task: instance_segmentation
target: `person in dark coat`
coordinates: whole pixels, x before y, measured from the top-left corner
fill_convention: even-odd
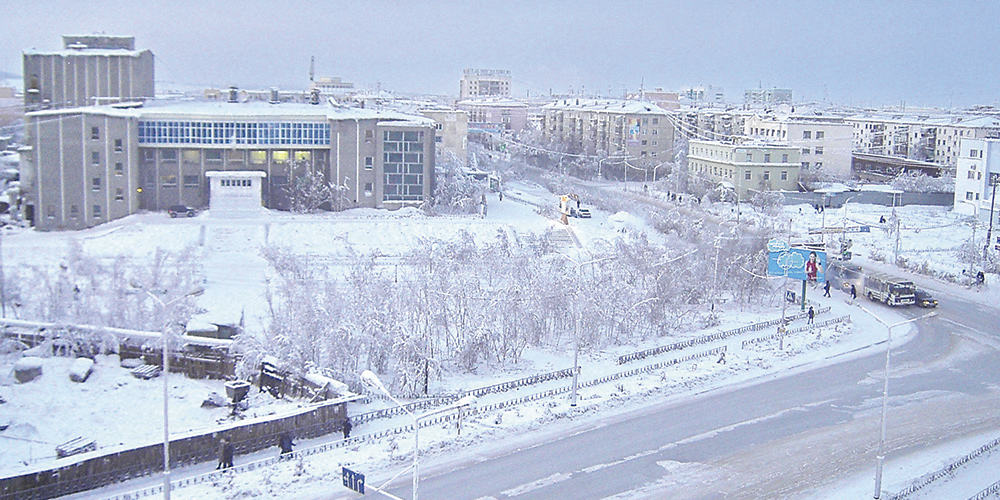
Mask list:
[[[831,285],[829,280],[826,280],[824,286],[824,297],[831,297],[830,291]]]
[[[813,324],[814,320],[815,313],[814,308],[810,306],[807,313],[808,317],[808,324]]]
[[[279,441],[280,455],[286,455],[292,452],[294,444],[293,438],[290,432],[285,431],[279,437]]]
[[[855,285],[853,283],[851,286],[851,290],[850,290],[852,301],[856,299],[857,298],[857,294]]]
[[[342,428],[344,437],[344,439],[348,439],[350,436],[350,432],[353,426],[349,418],[345,418]]]
[[[233,466],[233,456],[234,452],[232,444],[225,438],[220,440],[219,455],[219,464],[216,469],[226,469]]]

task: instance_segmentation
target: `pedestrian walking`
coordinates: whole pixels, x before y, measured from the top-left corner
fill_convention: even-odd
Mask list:
[[[830,291],[831,285],[829,280],[826,280],[824,286],[824,297],[831,297]]]
[[[857,294],[856,288],[854,284],[851,284],[851,288],[850,290],[852,302],[855,300],[856,300]]]
[[[285,431],[279,436],[279,440],[280,456],[284,456],[291,453],[293,450],[294,443],[293,438],[291,432]]]
[[[814,319],[815,313],[813,306],[810,306],[807,313],[808,317],[808,321],[807,324],[811,324],[810,325],[814,323]]]
[[[219,453],[219,463],[216,469],[226,469],[233,466],[233,447],[225,437],[220,440]]]
[[[503,193],[501,190],[499,193],[499,201],[503,202]]]
[[[353,426],[348,416],[344,421],[342,429],[343,431],[344,439],[348,439],[350,437],[350,433]]]

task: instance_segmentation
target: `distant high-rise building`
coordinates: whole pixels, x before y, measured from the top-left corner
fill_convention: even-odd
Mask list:
[[[479,97],[509,97],[511,93],[510,85],[511,81],[510,70],[482,69],[464,69],[463,77],[460,82],[460,100]]]
[[[27,109],[63,108],[132,100],[142,100],[154,97],[154,56],[150,50],[135,50],[134,37],[105,35],[63,35],[64,49],[53,51],[27,50],[23,54],[24,102]]]
[[[745,91],[744,97],[746,106],[751,109],[758,108],[773,107],[782,104],[792,105],[792,89],[786,89],[772,88],[768,89],[759,88],[755,89],[749,89]]]

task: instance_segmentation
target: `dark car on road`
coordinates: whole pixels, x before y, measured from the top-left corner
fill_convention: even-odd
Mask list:
[[[917,289],[915,292],[915,300],[917,305],[924,308],[933,308],[938,306],[938,300],[925,290]]]
[[[171,218],[175,218],[181,216],[193,217],[197,214],[194,209],[183,205],[173,205],[168,208],[167,212]]]

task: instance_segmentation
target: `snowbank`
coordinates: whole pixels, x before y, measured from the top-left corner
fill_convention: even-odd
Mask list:
[[[89,377],[93,370],[94,362],[92,359],[86,358],[77,358],[69,368],[69,377],[72,382],[85,382]]]

